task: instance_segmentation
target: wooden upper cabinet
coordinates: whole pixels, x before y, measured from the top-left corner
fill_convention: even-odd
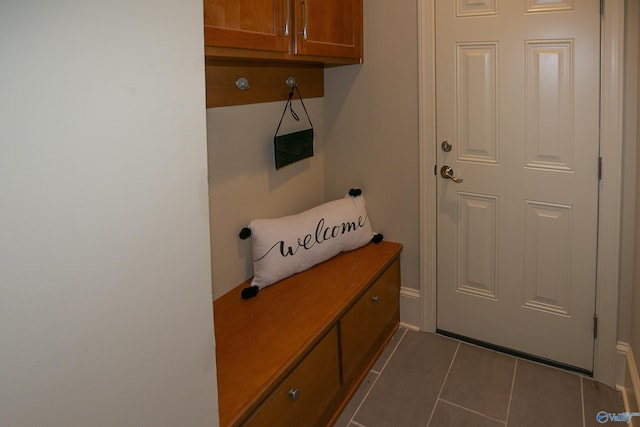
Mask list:
[[[267,59],[335,63],[358,63],[362,62],[363,16],[363,0],[204,0],[204,31],[206,51],[208,56]]]
[[[296,34],[294,52],[295,54],[362,59],[362,43],[363,21],[362,0],[295,0],[295,18]]]
[[[204,37],[206,46],[212,46],[260,50],[278,52],[289,52],[290,38],[285,35],[287,17],[291,18],[285,9],[286,0],[204,0]]]

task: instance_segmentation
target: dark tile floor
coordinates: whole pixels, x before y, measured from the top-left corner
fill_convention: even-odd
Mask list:
[[[382,354],[354,396],[334,427],[438,427],[442,426],[467,427],[528,427],[553,426],[572,427],[601,426],[594,416],[600,411],[615,413],[624,412],[621,394],[615,390],[582,376],[482,348],[430,333],[417,332],[400,328]]]

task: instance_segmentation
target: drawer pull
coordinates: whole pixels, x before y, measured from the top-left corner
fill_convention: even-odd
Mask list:
[[[371,301],[374,303],[378,303],[380,301],[380,297],[376,295],[371,297]]]
[[[308,38],[308,31],[307,33],[308,27],[308,18],[309,14],[308,9],[308,1],[310,0],[306,0],[301,2],[301,4],[304,8],[305,13],[304,14],[304,20],[303,33],[302,31],[303,36],[303,40],[306,41]]]
[[[290,0],[286,0],[286,20],[284,30],[284,37],[288,37],[290,33],[290,13],[291,9],[290,4]]]
[[[289,390],[288,395],[291,401],[296,401],[299,397],[300,393],[299,389],[295,388],[291,388],[293,389]]]

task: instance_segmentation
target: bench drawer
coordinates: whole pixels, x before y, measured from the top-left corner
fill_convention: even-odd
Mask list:
[[[343,378],[345,382],[367,355],[372,347],[389,324],[397,322],[400,284],[400,268],[399,261],[397,258],[344,316],[340,321],[341,331]]]
[[[269,396],[247,421],[244,425],[253,427],[292,426],[313,426],[340,388],[339,360],[338,351],[338,337],[335,325],[329,332]]]

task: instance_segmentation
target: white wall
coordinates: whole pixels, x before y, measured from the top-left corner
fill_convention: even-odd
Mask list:
[[[618,340],[630,344],[636,365],[640,367],[640,198],[638,194],[640,187],[640,171],[636,169],[640,162],[640,134],[638,124],[640,120],[640,75],[639,71],[640,45],[640,2],[629,0],[626,2],[625,19],[625,100],[624,132],[622,216],[619,310],[618,317]]]
[[[96,2],[84,0],[38,1],[0,1],[0,274],[0,425],[4,427],[41,426],[217,426],[216,374],[211,301],[201,0]]]
[[[638,129],[637,119],[638,85],[638,56],[639,36],[638,19],[640,15],[640,3],[635,0],[626,2],[625,21],[625,106],[623,148],[622,195],[622,202],[620,264],[620,279],[618,325],[618,340],[629,343],[630,337],[632,306],[632,287],[635,261],[634,256],[634,232],[636,197],[637,192],[636,183],[636,164]]]
[[[326,194],[329,199],[337,197],[351,187],[361,187],[367,203],[367,209],[375,230],[384,234],[386,240],[397,241],[404,245],[402,256],[402,283],[405,288],[419,289],[420,254],[419,249],[419,170],[418,97],[417,2],[413,0],[394,1],[378,0],[366,0],[364,10],[364,65],[331,68],[325,71],[325,134]],[[400,319],[418,326],[420,321],[403,306]],[[415,310],[422,311],[420,301],[416,301]]]
[[[278,217],[298,213],[324,202],[324,166],[322,125],[323,121],[323,102],[320,97],[304,101],[314,126],[314,156],[276,170],[274,165],[273,138],[286,102],[278,102],[207,109],[209,181],[211,225],[212,278],[214,298],[218,298],[253,275],[250,240],[240,240],[237,233],[253,219]],[[279,134],[309,128],[304,112],[296,96],[293,105],[294,111],[301,117],[298,124],[287,111]]]
[[[640,367],[640,197],[636,196],[635,225],[635,270],[633,286],[631,293],[631,336],[630,343],[635,359],[636,367]],[[639,97],[636,111],[637,115],[636,123],[640,123],[640,97]],[[640,170],[638,170],[636,177],[636,189],[640,189]],[[636,16],[636,20],[635,24],[636,28],[640,28],[640,12]],[[636,133],[637,145],[640,145],[640,132]],[[640,165],[640,150],[637,150],[637,164]],[[637,87],[640,87],[640,73],[636,74],[637,79],[638,77]],[[640,43],[638,43],[638,57],[640,57]],[[635,398],[640,400],[640,395]]]

